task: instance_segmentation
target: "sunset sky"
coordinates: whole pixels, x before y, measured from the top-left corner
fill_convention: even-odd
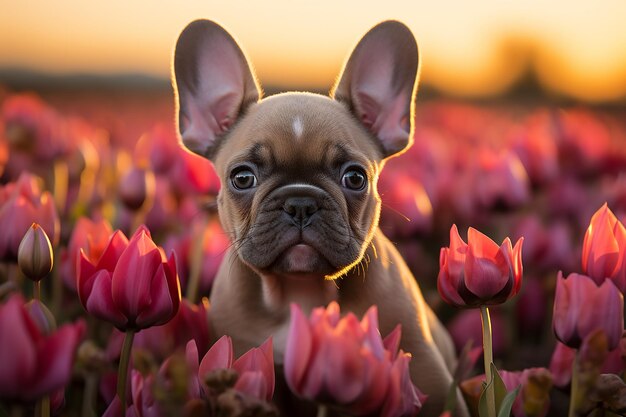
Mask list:
[[[191,20],[202,17],[215,20],[227,28],[241,43],[251,59],[263,84],[292,87],[324,89],[330,86],[348,52],[361,35],[379,21],[391,18],[402,20],[411,27],[419,43],[422,60],[422,80],[444,91],[463,96],[486,96],[497,93],[508,87],[531,62],[542,83],[550,90],[593,101],[609,100],[626,97],[626,0],[573,1],[569,0],[531,0],[515,1],[499,0],[383,1],[297,0],[260,1],[188,1],[168,2],[148,0],[93,2],[60,0],[15,2],[0,0],[0,68],[17,67],[56,73],[91,73],[102,74],[132,72],[167,77],[169,73],[172,49],[179,32]]]

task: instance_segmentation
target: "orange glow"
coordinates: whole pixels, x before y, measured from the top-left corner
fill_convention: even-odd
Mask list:
[[[329,89],[346,55],[359,37],[375,23],[390,18],[402,20],[412,28],[418,40],[423,64],[422,81],[448,93],[471,97],[496,95],[504,91],[529,70],[533,71],[540,82],[551,91],[591,101],[615,100],[626,97],[626,32],[622,29],[626,16],[626,3],[622,0],[599,0],[595,2],[545,1],[535,0],[504,2],[487,0],[469,3],[458,0],[418,3],[407,0],[340,2],[325,0],[314,2],[295,2],[288,0],[265,2],[234,1],[212,3],[193,0],[162,4],[147,1],[94,3],[65,0],[50,2],[40,1],[14,2],[0,6],[0,67],[21,67],[56,73],[83,72],[100,74],[134,72],[163,77],[169,76],[172,48],[181,29],[193,19],[204,17],[218,21],[238,38],[254,64],[263,85],[288,88]]]

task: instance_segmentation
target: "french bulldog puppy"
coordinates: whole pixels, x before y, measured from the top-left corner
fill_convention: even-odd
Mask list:
[[[378,305],[381,335],[386,335],[400,322],[402,326],[401,348],[412,354],[410,369],[413,382],[428,396],[421,415],[435,417],[441,413],[452,378],[449,369],[455,365],[455,353],[448,334],[424,300],[418,285],[395,247],[378,228],[381,203],[375,184],[387,159],[404,151],[412,143],[413,117],[419,65],[417,44],[408,27],[396,21],[386,21],[372,28],[355,47],[329,96],[298,92],[282,93],[262,99],[262,92],[244,53],[228,32],[212,21],[198,20],[187,25],[177,41],[174,59],[174,82],[177,100],[177,122],[183,145],[213,162],[222,184],[217,200],[221,223],[233,242],[215,279],[211,297],[211,314],[216,337],[225,334],[232,336],[237,356],[273,335],[276,363],[281,364],[290,316],[290,302],[298,303],[305,312],[336,299],[343,312],[352,311],[359,317],[372,305]],[[457,416],[469,415],[459,393]]]

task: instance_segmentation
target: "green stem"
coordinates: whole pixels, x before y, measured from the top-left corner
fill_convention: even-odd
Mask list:
[[[492,344],[492,332],[489,311],[488,307],[484,306],[480,306],[483,335],[483,341],[484,361],[485,373],[487,382],[486,395],[488,408],[488,417],[496,417],[495,391],[491,365],[493,361]]]
[[[41,302],[41,285],[40,281],[36,281],[34,282],[33,299],[39,302]]]
[[[193,241],[196,243],[192,245],[191,253],[189,254],[190,272],[186,292],[186,297],[191,303],[195,303],[198,295],[202,265],[202,258],[205,235],[205,230],[209,222],[205,219],[197,230],[195,232],[200,234],[199,239]]]
[[[328,411],[327,406],[320,404],[319,403],[317,410],[317,417],[326,417],[328,413]]]
[[[11,407],[10,413],[10,417],[22,417],[23,415],[23,409],[21,406],[15,405]]]
[[[59,160],[54,164],[53,171],[53,194],[55,201],[56,208],[58,209],[59,213],[64,213],[67,199],[69,175],[67,163],[63,160]]]
[[[40,408],[40,414],[38,414],[42,417],[50,417],[50,398],[49,396],[45,396],[39,400]]]
[[[570,395],[569,410],[568,417],[574,417],[577,415],[576,410],[577,406],[576,395],[578,390],[579,380],[579,353],[577,349],[572,366],[571,390]]]
[[[82,409],[81,415],[85,417],[96,417],[95,408],[95,404],[97,396],[98,382],[97,375],[90,373],[85,377],[85,382],[83,394]]]
[[[129,369],[128,369],[130,360],[132,345],[135,333],[135,330],[127,330],[125,336],[119,362],[117,386],[117,394],[119,398],[123,413],[125,413],[126,407],[126,397],[128,373]]]
[[[61,277],[59,274],[59,268],[54,268],[51,275],[52,287],[52,291],[50,303],[51,311],[55,317],[59,317],[61,311],[61,307],[63,295],[63,282]]]

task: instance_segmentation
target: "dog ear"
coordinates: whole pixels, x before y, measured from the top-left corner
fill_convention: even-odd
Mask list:
[[[358,43],[346,63],[343,70],[331,92],[331,97],[346,104],[363,125],[371,131],[380,141],[385,157],[396,154],[409,147],[412,142],[412,132],[415,94],[417,89],[418,75],[418,49],[413,33],[403,24],[396,21],[385,21],[372,28]]]
[[[191,151],[211,159],[214,155],[216,148],[216,141],[221,134],[225,133],[247,107],[258,100],[262,94],[252,70],[243,52],[229,33],[216,23],[206,20],[196,20],[189,24],[182,32],[177,42],[174,57],[174,70],[173,79],[177,103],[177,123],[183,144]]]

